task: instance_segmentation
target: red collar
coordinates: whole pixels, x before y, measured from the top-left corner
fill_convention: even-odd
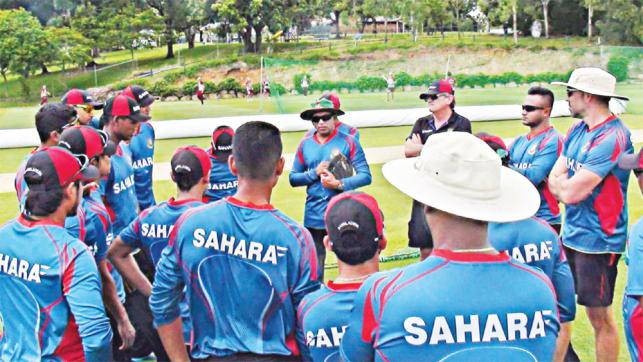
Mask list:
[[[550,125],[549,127],[533,135],[528,134],[527,136],[527,140],[531,140],[536,137],[540,136],[542,134],[547,132],[552,129],[553,129],[553,126]]]
[[[180,200],[177,200],[173,197],[172,197],[167,201],[168,205],[173,206],[179,206],[184,205],[188,203],[197,202],[202,202],[202,200],[192,198]]]
[[[64,227],[64,224],[59,224],[50,219],[34,220],[30,220],[26,218],[22,213],[17,219],[18,223],[19,223],[24,226],[29,227],[42,226],[49,225],[53,226]]]
[[[317,136],[317,132],[314,133],[313,137],[314,141],[321,145],[325,144],[329,142],[337,135],[338,131],[338,127],[337,124],[335,128],[333,131],[329,136],[323,143],[319,140]]]
[[[588,126],[588,130],[591,131],[592,131],[614,120],[618,118],[616,115],[612,114],[605,120],[604,121],[597,124],[593,127],[589,127],[589,124]]]
[[[498,254],[467,253],[462,253],[454,252],[449,250],[441,249],[434,249],[431,254],[433,256],[440,257],[451,261],[462,262],[504,262],[510,260],[509,255],[505,252],[501,252]]]
[[[327,286],[330,290],[335,291],[357,291],[361,286],[363,282],[355,283],[338,283],[340,284],[335,283],[331,280],[332,281],[328,281]]]
[[[238,199],[232,196],[229,196],[224,199],[231,204],[237,206],[247,208],[258,210],[274,210],[274,207],[270,204],[257,205],[249,202],[245,202]]]

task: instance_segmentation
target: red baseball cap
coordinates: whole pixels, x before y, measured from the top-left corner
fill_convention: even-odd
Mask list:
[[[227,162],[227,160],[232,151],[233,143],[234,131],[231,127],[227,126],[218,126],[214,131],[212,135],[212,153],[218,161]]]
[[[65,130],[62,134],[59,141],[59,145],[64,147],[74,154],[86,154],[90,159],[102,155],[112,156],[116,151],[116,147],[113,142],[109,141],[109,137],[106,132],[87,126],[74,126]]]
[[[131,85],[133,86],[129,86],[123,90],[122,94],[136,101],[141,107],[145,107],[151,105],[154,101],[154,97],[147,91],[142,87],[135,85]]]
[[[208,154],[202,149],[194,145],[177,148],[171,160],[172,178],[174,179],[175,175],[179,173],[187,173],[191,175],[192,180],[196,181],[202,178],[208,179],[211,168],[211,164]]]
[[[423,100],[427,100],[430,95],[435,95],[443,93],[454,94],[453,86],[446,80],[443,79],[438,81],[431,83],[426,93],[420,94],[419,98]]]
[[[140,107],[134,99],[130,98],[122,94],[115,97],[111,103],[111,113],[110,113],[112,117],[126,117],[135,122],[143,122],[148,120],[151,118],[147,115],[141,113]]]
[[[61,147],[47,147],[33,154],[29,159],[25,167],[24,177],[30,190],[39,191],[53,191],[61,189],[78,180],[83,179],[83,174],[88,172],[89,159],[86,155],[78,154],[73,154],[65,148]]]
[[[103,109],[104,104],[100,102],[95,102],[89,93],[86,91],[74,88],[68,91],[62,98],[61,103],[69,105],[83,105],[87,104],[91,105],[95,109]]]

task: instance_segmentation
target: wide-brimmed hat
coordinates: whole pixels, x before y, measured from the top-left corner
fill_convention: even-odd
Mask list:
[[[340,116],[346,114],[341,109],[335,108],[333,103],[330,99],[321,98],[314,101],[316,102],[311,103],[311,108],[304,111],[299,116],[304,120],[311,120],[314,114],[323,112],[327,112],[335,116]]]
[[[626,100],[629,100],[629,98],[615,93],[616,79],[613,75],[599,68],[587,67],[589,68],[576,68],[571,74],[568,82],[552,82],[551,85],[560,85],[570,87],[586,93],[602,96]]]
[[[540,200],[538,192],[528,179],[517,172],[502,166],[499,156],[482,140],[466,132],[447,132],[431,136],[424,146],[419,157],[396,160],[386,163],[382,170],[385,177],[391,184],[410,197],[419,202],[451,214],[471,219],[492,222],[508,222],[522,220],[533,216],[539,208]]]

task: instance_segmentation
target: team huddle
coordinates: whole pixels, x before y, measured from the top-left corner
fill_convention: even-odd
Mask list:
[[[44,103],[34,118],[41,143],[22,163],[14,179],[20,214],[0,229],[0,361],[119,361],[150,357],[160,361],[505,361],[578,361],[570,341],[577,303],[584,306],[595,333],[596,361],[612,361],[618,359],[618,329],[612,308],[618,263],[628,240],[627,186],[632,169],[643,192],[643,155],[634,151],[628,128],[609,109],[610,98],[628,99],[615,93],[615,77],[597,68],[578,68],[565,85],[571,114],[578,120],[563,137],[549,122],[555,95],[547,88],[531,87],[522,106],[522,122],[530,131],[509,144],[491,133],[471,134],[471,121],[455,112],[455,91],[448,80],[435,81],[419,98],[427,102],[431,115],[418,119],[404,145],[405,158],[386,163],[381,170],[388,182],[413,200],[408,228],[409,247],[420,248],[421,262],[380,272],[380,253],[386,248],[385,217],[374,196],[355,190],[370,184],[373,178],[357,129],[339,120],[343,113],[338,95],[326,92],[299,115],[315,127],[300,141],[288,179],[291,187],[307,187],[303,225],[271,205],[273,192],[286,167],[280,130],[270,123],[253,120],[235,129],[223,125],[213,130],[210,148],[178,147],[171,158],[171,179],[177,189],[169,201],[157,202],[153,190],[155,132],[150,120],[154,97],[142,87],[130,86],[101,104],[83,90],[71,89],[59,103]],[[628,277],[623,306],[625,333],[632,361],[643,359],[643,220],[632,227],[627,244]],[[337,256],[337,278],[323,282],[327,251]]]

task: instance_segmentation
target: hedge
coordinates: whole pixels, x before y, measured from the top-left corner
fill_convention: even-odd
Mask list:
[[[608,72],[615,76],[617,81],[622,81],[627,80],[628,76],[628,70],[629,62],[628,58],[621,56],[611,56],[608,62],[607,67]]]

